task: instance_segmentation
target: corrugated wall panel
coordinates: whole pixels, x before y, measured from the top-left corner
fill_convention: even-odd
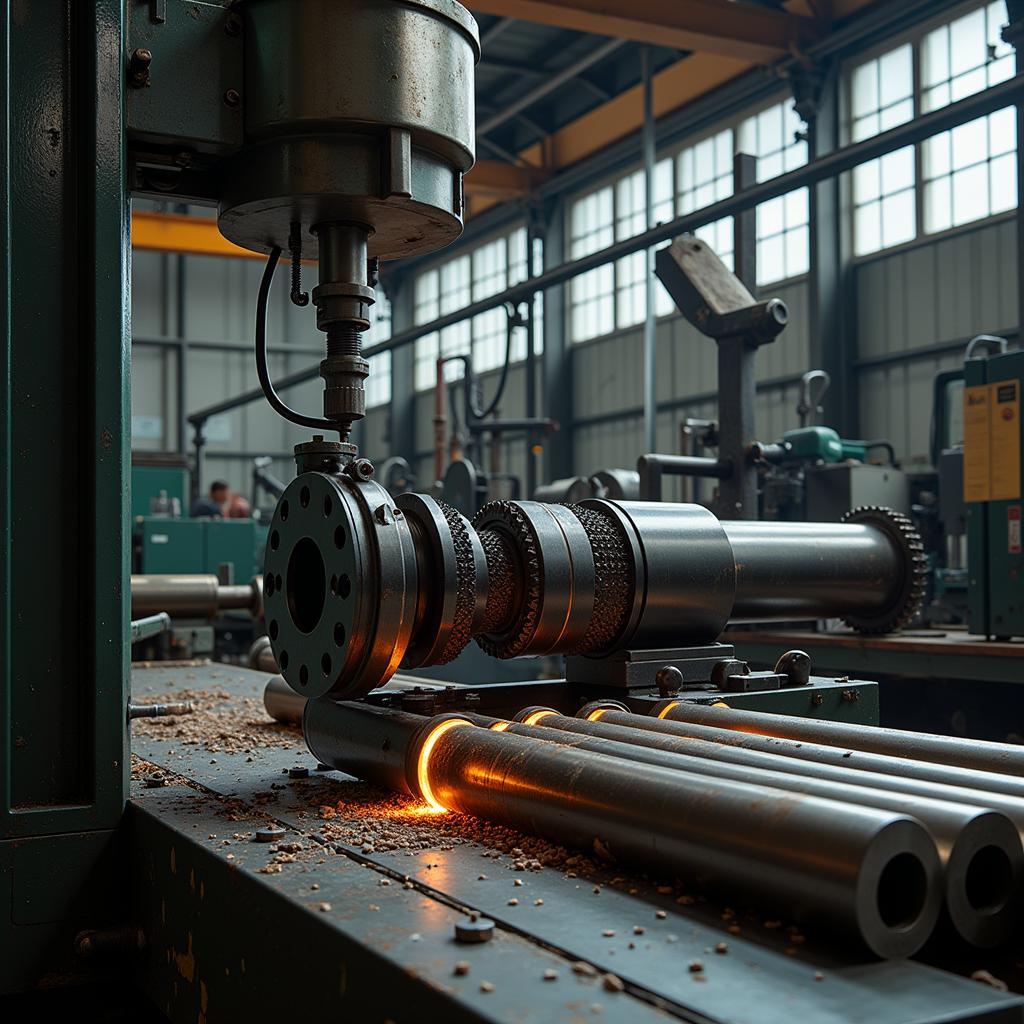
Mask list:
[[[921,464],[928,461],[933,379],[938,372],[962,366],[962,351],[932,353],[920,351],[965,340],[979,333],[995,333],[1012,329],[1017,319],[1016,221],[1005,219],[863,261],[855,268],[858,328],[858,357],[867,361],[906,352],[906,360],[859,369],[860,417],[863,434],[892,440],[899,458]]]

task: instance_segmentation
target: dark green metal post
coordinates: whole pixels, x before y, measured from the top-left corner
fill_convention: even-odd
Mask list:
[[[4,0],[0,83],[3,126],[0,274],[0,744],[0,883],[6,896],[0,919],[0,993],[38,984],[44,969],[74,975],[73,939],[79,929],[104,925],[119,914],[112,869],[115,830],[123,813],[128,775],[126,722],[128,550],[128,212],[124,175],[123,100],[124,18],[122,1],[26,3]]]

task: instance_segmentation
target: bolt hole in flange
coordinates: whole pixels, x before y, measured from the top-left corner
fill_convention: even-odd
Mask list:
[[[976,911],[984,913],[993,913],[1002,909],[1012,894],[1013,888],[1013,867],[1004,850],[993,845],[988,845],[979,850],[972,859],[966,871],[965,884],[965,893],[970,906]]]
[[[275,551],[278,550],[280,542],[280,537],[277,530],[273,530],[270,535],[270,543],[271,549]]]
[[[281,521],[283,522],[287,521],[289,512],[289,504],[287,500],[283,500],[279,507],[279,513]]]
[[[310,492],[308,486],[303,486],[300,491],[300,504],[302,508],[308,508],[310,501]]]
[[[308,684],[309,672],[306,665],[301,665],[299,672],[299,680],[301,685],[304,686]]]
[[[339,525],[334,532],[334,541],[336,548],[340,550],[344,548],[346,541],[346,534],[343,526]]]
[[[279,662],[280,667],[283,671],[287,670],[289,662],[289,656],[287,650],[280,651]]]
[[[334,639],[337,646],[340,647],[344,646],[346,638],[346,631],[344,625],[340,622],[335,624],[334,629]]]
[[[323,513],[325,518],[329,518],[333,511],[333,503],[330,495],[325,495],[323,501]]]
[[[272,596],[274,592],[275,582],[275,578],[273,573],[268,572],[265,576],[264,585],[265,596]]]
[[[279,628],[277,620],[275,619],[269,623],[269,635],[272,641],[277,639],[279,632]]]
[[[877,887],[877,901],[880,918],[887,927],[895,929],[904,929],[912,927],[920,916],[925,905],[927,894],[927,879],[924,866],[918,858],[910,853],[901,853],[891,859],[882,870]]]
[[[290,556],[287,569],[287,601],[292,620],[301,633],[308,634],[314,630],[322,615],[327,595],[327,582],[325,565],[316,542],[311,537],[304,537],[297,542]]]
[[[321,661],[321,666],[324,677],[330,676],[332,667],[332,660],[329,654],[325,652],[322,656]]]

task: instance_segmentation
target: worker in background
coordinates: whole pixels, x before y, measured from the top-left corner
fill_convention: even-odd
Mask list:
[[[227,517],[233,519],[242,519],[249,518],[251,514],[251,507],[249,502],[244,495],[236,492],[232,494],[228,502],[226,512]]]
[[[211,485],[209,495],[195,499],[190,507],[190,515],[195,518],[202,517],[221,518],[224,514],[224,509],[228,502],[230,494],[228,484],[220,480],[216,480]]]

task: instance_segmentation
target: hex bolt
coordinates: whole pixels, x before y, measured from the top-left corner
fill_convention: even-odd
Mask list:
[[[283,837],[286,831],[283,827],[273,825],[269,825],[256,830],[254,837],[256,842],[267,843],[275,842]]]
[[[133,51],[129,60],[128,71],[129,84],[137,88],[144,87],[150,85],[150,68],[153,57],[151,50],[139,47]]]
[[[456,941],[462,943],[482,943],[492,940],[494,933],[494,922],[490,919],[479,917],[474,913],[469,916],[455,923],[454,933]]]
[[[660,696],[666,698],[678,693],[684,682],[683,674],[678,667],[670,665],[663,665],[656,674],[655,680]]]
[[[309,777],[310,773],[308,767],[302,766],[291,766],[288,771],[288,775],[290,779],[304,779]]]

